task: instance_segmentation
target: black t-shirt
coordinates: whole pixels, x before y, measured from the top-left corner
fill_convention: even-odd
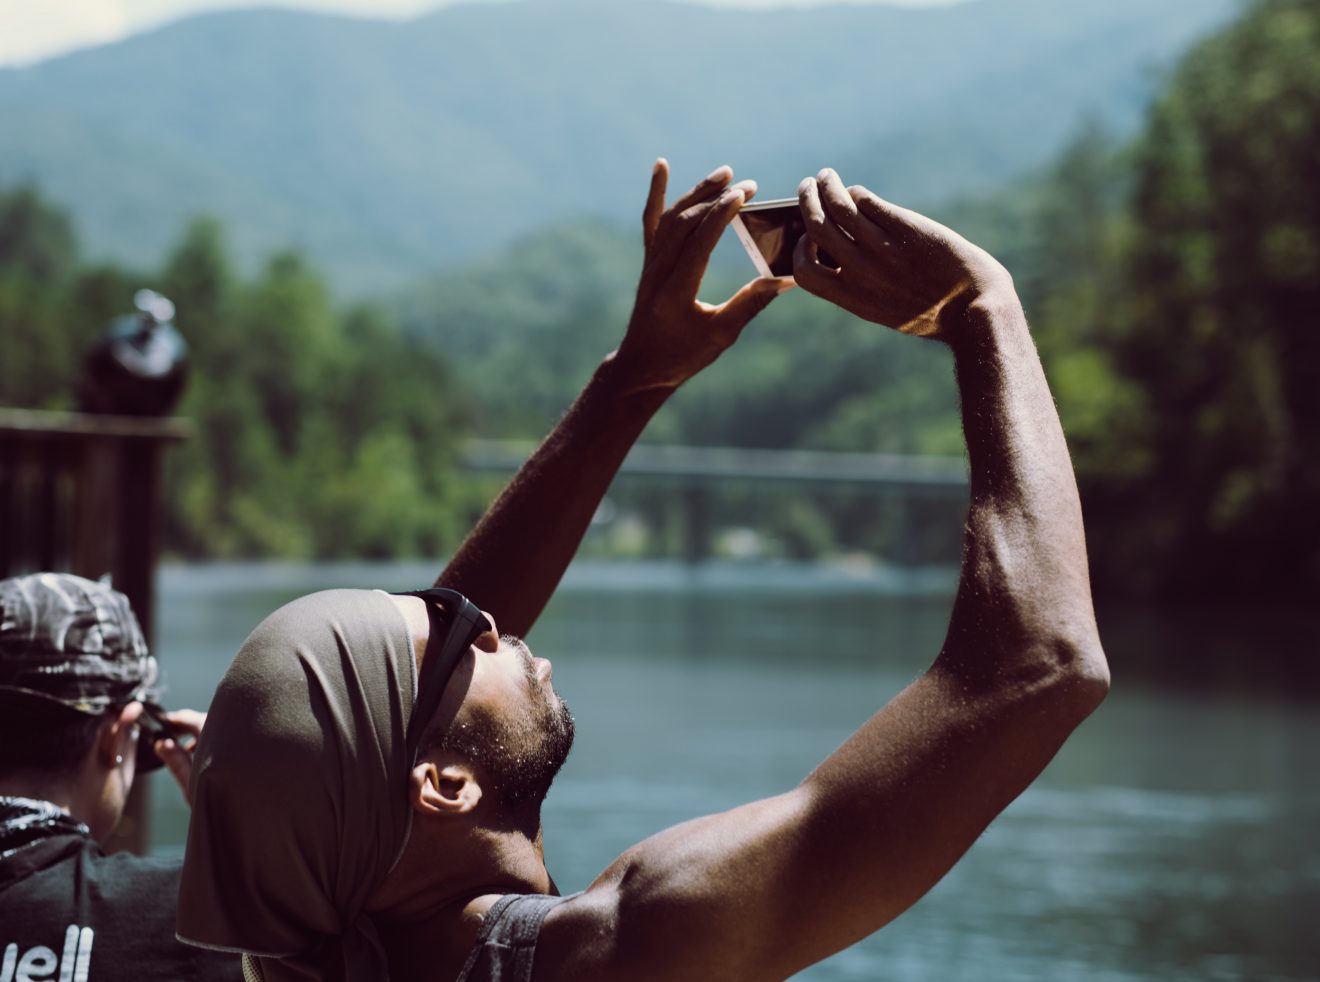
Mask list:
[[[144,980],[201,980],[205,982],[241,982],[242,974],[239,956],[187,946],[175,938],[175,915],[181,867],[179,862],[121,854],[106,857],[84,828],[68,818],[61,822],[46,822],[44,829],[26,828],[19,839],[0,837],[0,982],[140,982]]]

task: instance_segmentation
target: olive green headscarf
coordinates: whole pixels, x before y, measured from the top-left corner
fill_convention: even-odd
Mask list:
[[[196,752],[192,783],[193,810],[182,877],[178,917],[178,937],[192,943],[261,956],[267,978],[381,980],[389,975],[376,931],[362,908],[399,857],[409,830],[407,728],[416,693],[416,668],[408,625],[388,595],[377,591],[332,590],[304,597],[281,608],[260,624],[241,648],[217,690]]]

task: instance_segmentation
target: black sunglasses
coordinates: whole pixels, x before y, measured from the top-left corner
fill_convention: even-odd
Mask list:
[[[480,635],[492,631],[493,627],[477,606],[456,590],[439,587],[397,594],[418,597],[426,601],[430,627],[430,633],[418,681],[417,692],[407,732],[408,762],[414,761],[425,730],[440,702],[445,688],[462,656]]]

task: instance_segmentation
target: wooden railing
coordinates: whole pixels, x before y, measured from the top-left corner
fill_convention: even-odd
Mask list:
[[[116,589],[127,595],[150,645],[153,641],[154,581],[160,541],[162,455],[167,446],[188,437],[191,428],[184,420],[59,413],[0,408],[0,577],[45,570],[69,572],[94,579],[109,573]],[[111,848],[142,850],[146,843],[146,782],[139,781]]]

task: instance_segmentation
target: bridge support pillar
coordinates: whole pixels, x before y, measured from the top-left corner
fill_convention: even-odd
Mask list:
[[[693,565],[703,562],[711,557],[711,548],[710,490],[705,484],[695,483],[687,486],[683,491],[684,530],[683,558],[686,563]]]

